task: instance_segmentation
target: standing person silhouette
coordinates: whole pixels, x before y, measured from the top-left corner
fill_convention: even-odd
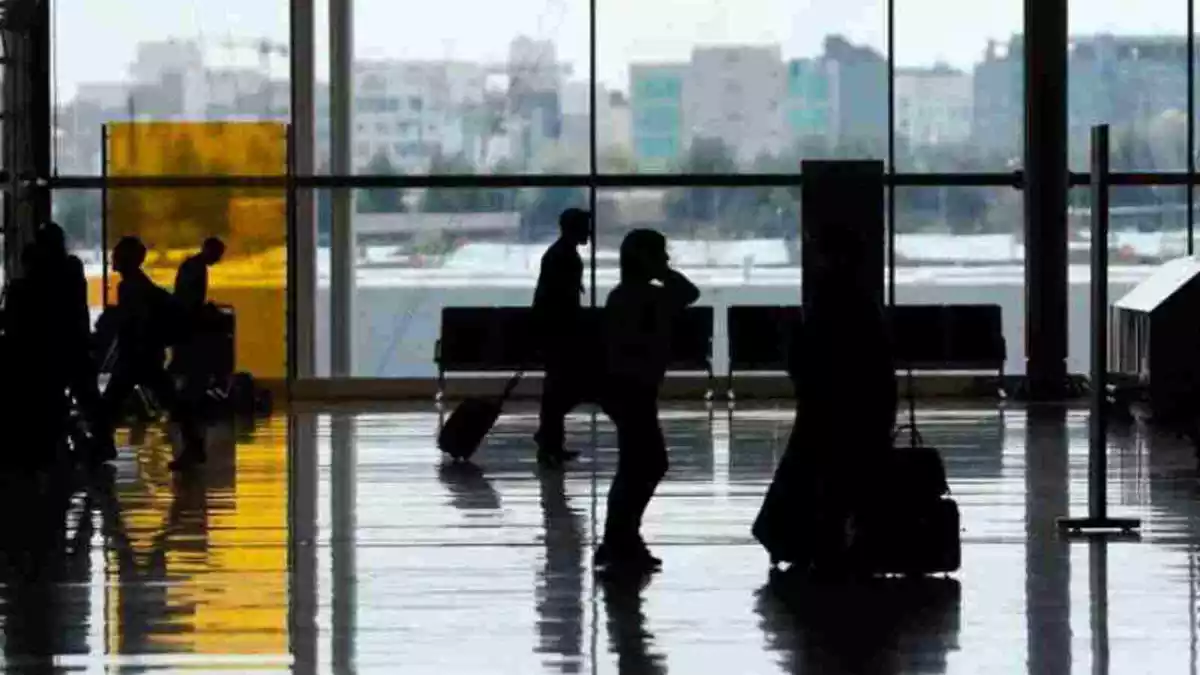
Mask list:
[[[219,238],[210,237],[204,240],[200,252],[187,258],[180,266],[175,277],[174,293],[185,311],[194,314],[202,311],[208,300],[208,269],[222,260],[226,249],[225,245]]]
[[[174,294],[184,314],[185,325],[172,359],[172,370],[184,378],[185,386],[192,397],[197,397],[207,388],[216,368],[215,361],[217,357],[207,346],[205,338],[220,327],[220,313],[208,300],[209,277],[208,269],[222,260],[226,249],[225,244],[215,236],[204,240],[200,252],[187,258],[180,266],[175,277]]]
[[[583,339],[581,299],[584,267],[578,248],[589,243],[592,235],[592,216],[586,211],[571,207],[560,215],[560,235],[543,256],[533,303],[534,331],[545,361],[545,372],[539,418],[539,428],[534,438],[538,448],[538,462],[544,466],[560,466],[578,455],[565,448],[565,416],[588,396],[588,384],[593,381],[586,366],[592,359],[580,350],[587,344]]]
[[[596,566],[625,566],[644,569],[658,567],[662,562],[649,552],[639,532],[643,515],[668,466],[667,450],[658,417],[658,397],[670,357],[672,325],[685,308],[697,302],[701,292],[690,280],[669,267],[666,238],[656,231],[642,229],[630,231],[620,246],[620,282],[608,296],[605,312],[606,352],[607,369],[602,400],[604,408],[617,428],[618,466],[608,497],[604,539],[595,555]]]
[[[12,370],[7,373],[9,381],[22,383],[20,396],[10,397],[7,413],[11,416],[14,440],[10,445],[17,451],[7,457],[15,466],[31,470],[45,469],[59,458],[69,410],[65,393],[66,381],[62,355],[57,353],[56,344],[58,335],[51,320],[52,308],[47,286],[37,268],[42,257],[35,241],[25,245],[21,252],[22,276],[10,279],[6,286],[5,317],[6,364]]]
[[[168,411],[172,419],[179,427],[182,439],[182,449],[178,457],[171,462],[171,470],[183,470],[204,462],[206,458],[204,440],[197,423],[192,401],[180,396],[165,366],[166,348],[174,342],[183,313],[176,299],[168,292],[154,283],[141,268],[147,253],[145,245],[137,237],[123,237],[113,248],[112,267],[121,277],[118,292],[117,356],[110,381],[104,393],[104,401],[108,420],[113,420],[136,385],[147,387]]]

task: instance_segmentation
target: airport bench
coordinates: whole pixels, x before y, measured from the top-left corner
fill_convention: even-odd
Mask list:
[[[492,373],[535,372],[544,370],[544,361],[538,347],[530,307],[445,307],[441,312],[440,336],[435,345],[434,359],[438,373],[438,399],[443,397],[446,374],[459,373]],[[712,392],[713,373],[711,364],[713,333],[713,311],[711,307],[689,307],[681,317],[673,333],[672,353],[668,367],[669,372],[704,372],[709,378],[709,397]],[[585,308],[584,313],[585,326],[594,324],[595,329],[584,330],[585,338],[593,338],[595,343],[580,345],[582,353],[602,358],[602,308]]]
[[[898,305],[890,309],[892,333],[897,368],[903,370],[948,372],[996,371],[1003,378],[1007,352],[1003,331],[1001,306],[993,304],[968,305],[948,304],[944,305]],[[801,306],[730,306],[727,311],[727,326],[729,358],[728,397],[734,399],[733,380],[734,374],[786,372],[792,332],[803,324]]]
[[[1006,363],[1007,347],[1003,331],[1002,308],[995,304],[946,304],[942,305],[899,305],[893,308],[891,321],[897,368],[916,371],[996,371],[1002,380]]]
[[[529,307],[446,307],[442,309],[439,337],[435,344],[434,360],[438,370],[438,399],[443,395],[446,374],[455,372],[498,373],[542,370],[544,364],[532,338],[532,313]]]
[[[764,374],[786,372],[788,368],[788,356],[792,333],[802,322],[802,308],[798,306],[774,305],[756,305],[752,306],[728,306],[727,313],[728,355],[729,361],[725,395],[731,400],[735,398],[733,382],[736,373]]]

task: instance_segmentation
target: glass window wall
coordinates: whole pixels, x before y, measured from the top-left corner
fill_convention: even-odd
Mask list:
[[[747,175],[796,173],[803,158],[877,158],[889,163],[889,242],[896,264],[887,277],[903,303],[954,287],[955,302],[1003,302],[1011,372],[1023,369],[1023,200],[1010,186],[1022,162],[1024,21],[1019,0],[949,6],[934,0],[819,0],[802,9],[770,0],[741,3],[603,0],[593,5],[576,0],[528,0],[504,4],[457,0],[412,11],[406,2],[359,0],[353,4],[350,175],[330,176],[330,0],[316,1],[314,177],[317,245],[304,253],[319,272],[315,307],[318,377],[329,373],[330,321],[331,237],[333,183],[344,182],[352,192],[354,376],[430,377],[438,311],[444,306],[525,304],[534,285],[537,257],[554,235],[556,213],[567,205],[597,205],[597,274],[602,277],[622,231],[633,224],[660,227],[723,304],[754,304],[772,297],[799,299],[798,194],[783,181],[755,186]],[[289,3],[59,1],[55,15],[55,166],[58,176],[79,179],[55,193],[54,208],[77,250],[100,262],[100,128],[113,122],[290,122]],[[1070,7],[1069,96],[1070,168],[1086,172],[1088,126],[1103,122],[1113,125],[1113,171],[1140,174],[1147,185],[1113,197],[1123,226],[1189,247],[1193,229],[1187,189],[1152,184],[1194,169],[1194,69],[1189,62],[1188,0],[1150,0],[1132,14],[1123,3],[1105,1]],[[1140,217],[1138,194],[1180,211],[1182,218]],[[1072,254],[1072,280],[1085,272],[1085,258]],[[974,283],[986,278],[1013,289],[1012,294]],[[1071,349],[1071,371],[1083,369],[1079,350]],[[1069,228],[1082,211],[1076,188]],[[726,351],[717,325],[717,366]],[[231,171],[201,170],[200,181]]]

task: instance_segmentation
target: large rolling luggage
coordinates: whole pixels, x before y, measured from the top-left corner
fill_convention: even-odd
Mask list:
[[[907,448],[893,442],[894,450],[879,467],[874,488],[848,517],[847,559],[856,570],[871,574],[923,575],[958,571],[961,563],[960,515],[957,504],[949,495],[950,491],[942,458],[936,449],[925,445],[916,427],[915,412],[910,401],[908,430],[909,442]]]
[[[923,575],[958,571],[961,564],[960,519],[957,503],[948,497],[862,512],[851,517],[849,557],[855,569],[871,574]]]
[[[456,461],[463,462],[470,460],[494,425],[501,414],[504,404],[521,379],[522,373],[518,372],[510,378],[500,396],[495,398],[469,398],[461,402],[446,421],[438,435],[437,442],[439,449]]]
[[[926,446],[917,432],[910,405],[910,440],[906,446],[894,442],[892,451],[871,459],[864,472],[855,469],[854,481],[839,481],[820,475],[825,468],[811,458],[784,456],[752,532],[768,551],[773,565],[786,563],[816,572],[868,575],[922,575],[955,572],[961,565],[960,517],[957,504],[951,499],[941,456],[936,449]],[[852,482],[857,486],[853,494],[845,494]]]

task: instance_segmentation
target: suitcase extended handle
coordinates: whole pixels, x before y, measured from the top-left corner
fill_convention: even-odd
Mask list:
[[[524,370],[519,370],[511,376],[507,382],[500,396],[499,401],[502,405],[505,402],[518,385],[523,377],[524,373]]]

